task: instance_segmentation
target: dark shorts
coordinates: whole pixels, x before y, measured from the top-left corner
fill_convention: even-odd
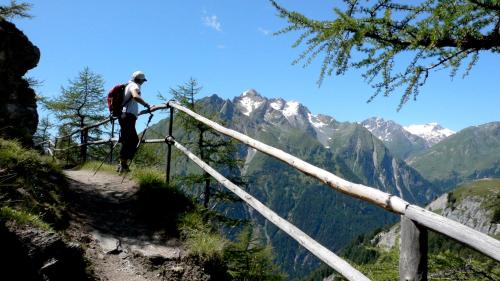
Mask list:
[[[137,149],[137,145],[139,141],[137,133],[135,127],[137,117],[133,114],[129,113],[124,113],[119,119],[119,123],[121,128],[120,137],[120,143],[122,144],[120,152],[120,159],[128,160],[132,159],[135,154]]]

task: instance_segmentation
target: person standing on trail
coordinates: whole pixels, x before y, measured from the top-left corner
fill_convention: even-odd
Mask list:
[[[150,105],[141,97],[141,86],[147,79],[142,71],[135,71],[132,75],[130,80],[127,85],[124,92],[123,105],[122,113],[119,119],[119,123],[121,128],[120,141],[122,144],[120,152],[120,163],[117,171],[121,173],[129,171],[129,160],[132,159],[136,152],[139,139],[136,130],[135,125],[138,114],[138,102],[150,111],[151,109]]]

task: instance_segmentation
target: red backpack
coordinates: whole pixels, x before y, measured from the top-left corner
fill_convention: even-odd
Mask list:
[[[121,115],[123,106],[127,103],[130,99],[124,104],[123,102],[125,93],[125,89],[127,85],[128,84],[118,84],[113,87],[108,93],[107,101],[109,110],[111,115],[114,117],[118,117]]]

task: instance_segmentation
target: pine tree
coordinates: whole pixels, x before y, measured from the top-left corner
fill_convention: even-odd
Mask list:
[[[365,69],[363,76],[375,91],[368,101],[381,94],[388,96],[401,87],[404,87],[398,110],[412,97],[416,99],[421,86],[425,84],[432,70],[450,68],[452,78],[465,62],[464,77],[478,61],[480,52],[489,51],[493,53],[500,53],[500,2],[481,0],[442,0],[410,1],[406,4],[400,4],[393,0],[362,1],[354,0],[344,0],[344,9],[334,7],[334,18],[330,20],[313,20],[297,12],[291,12],[281,6],[274,0],[270,0],[278,11],[280,16],[289,22],[289,26],[276,33],[280,34],[296,31],[303,31],[292,47],[305,44],[306,48],[294,63],[305,61],[304,66],[309,65],[317,56],[324,55],[318,82],[319,86],[326,75],[341,75],[351,68],[360,68]],[[409,53],[413,57],[404,68],[396,66],[396,60],[404,60]]]

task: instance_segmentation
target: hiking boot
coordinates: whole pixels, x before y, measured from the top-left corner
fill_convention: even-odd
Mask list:
[[[118,173],[126,173],[130,172],[130,170],[128,166],[129,165],[124,165],[120,164],[118,168]]]

